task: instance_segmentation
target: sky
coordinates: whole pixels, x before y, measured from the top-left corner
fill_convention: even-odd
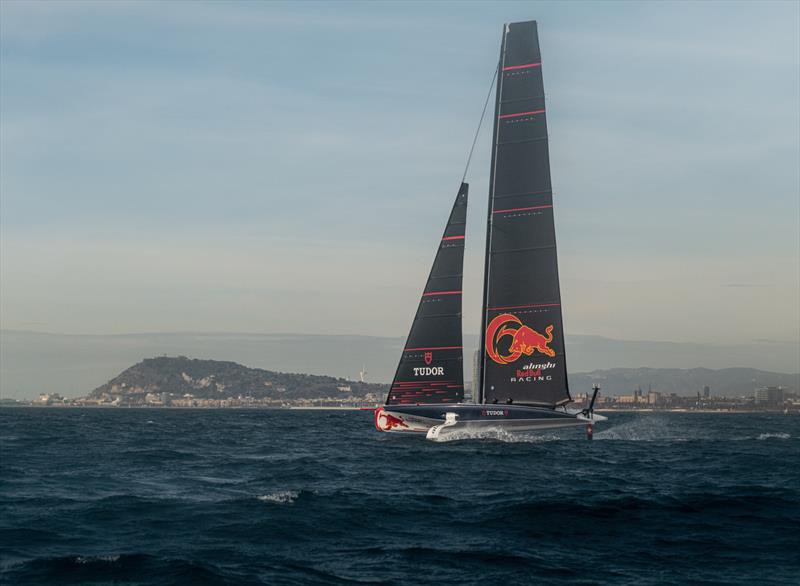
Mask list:
[[[0,323],[3,329],[66,334],[117,334],[151,332],[276,332],[404,336],[409,326],[460,179],[498,55],[503,22],[538,20],[547,103],[565,327],[568,334],[695,344],[799,343],[800,332],[800,2],[492,3],[18,2],[3,0],[0,4]],[[467,178],[471,185],[465,275],[464,330],[475,334],[479,326],[491,125],[481,133]]]

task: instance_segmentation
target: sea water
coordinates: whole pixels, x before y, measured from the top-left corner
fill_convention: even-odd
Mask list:
[[[7,408],[0,411],[0,584],[501,584],[796,584],[800,582],[800,416],[778,414],[608,414],[610,421],[596,425],[594,442],[586,441],[583,429],[520,435],[492,432],[442,443],[374,431],[369,412],[333,411]]]

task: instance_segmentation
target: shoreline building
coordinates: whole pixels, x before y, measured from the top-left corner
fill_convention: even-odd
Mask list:
[[[779,405],[784,403],[784,388],[777,386],[769,386],[765,387],[762,387],[755,389],[754,396],[755,403],[761,405]]]

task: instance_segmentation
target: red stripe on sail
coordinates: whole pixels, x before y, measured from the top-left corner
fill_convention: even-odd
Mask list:
[[[520,309],[527,308],[550,307],[557,307],[561,305],[558,303],[554,303],[550,304],[538,304],[526,305],[514,306],[496,307],[492,307],[486,308],[491,311],[499,310],[503,310]]]
[[[457,240],[461,240],[465,239],[465,236],[451,236],[447,237],[443,237],[442,240],[443,241]]]
[[[524,69],[537,67],[541,67],[541,62],[536,62],[538,63],[533,63],[510,66],[505,67],[501,70],[506,71]]]
[[[540,206],[536,206],[517,208],[506,209],[496,210],[493,211],[494,214],[499,213],[513,212],[522,211],[534,210],[539,209],[545,209],[552,208],[552,205],[542,205]]]
[[[421,296],[423,297],[441,295],[453,295],[460,294],[463,292],[461,291],[436,291],[434,292],[425,293]]]
[[[443,350],[462,349],[462,346],[448,346],[444,347],[429,347],[409,348],[405,348],[404,352],[414,351],[437,350]]]
[[[517,113],[501,115],[497,118],[504,119],[523,116],[541,114],[545,112],[544,108],[539,110],[537,110]]]
[[[395,381],[394,385],[395,384],[401,385],[412,385],[426,383],[440,383],[451,384],[456,381],[452,381],[446,380],[444,381],[433,379],[430,380],[424,380],[402,381]]]

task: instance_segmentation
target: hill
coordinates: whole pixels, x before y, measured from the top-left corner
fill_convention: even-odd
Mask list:
[[[258,400],[285,400],[358,397],[373,395],[382,399],[388,388],[384,385],[355,382],[329,376],[287,373],[251,368],[229,361],[206,360],[164,356],[146,359],[129,368],[91,392],[87,399],[106,402],[117,401],[124,404],[142,404],[153,401],[153,396],[158,395],[160,401],[179,399],[188,395],[195,399],[222,399],[247,397]]]

